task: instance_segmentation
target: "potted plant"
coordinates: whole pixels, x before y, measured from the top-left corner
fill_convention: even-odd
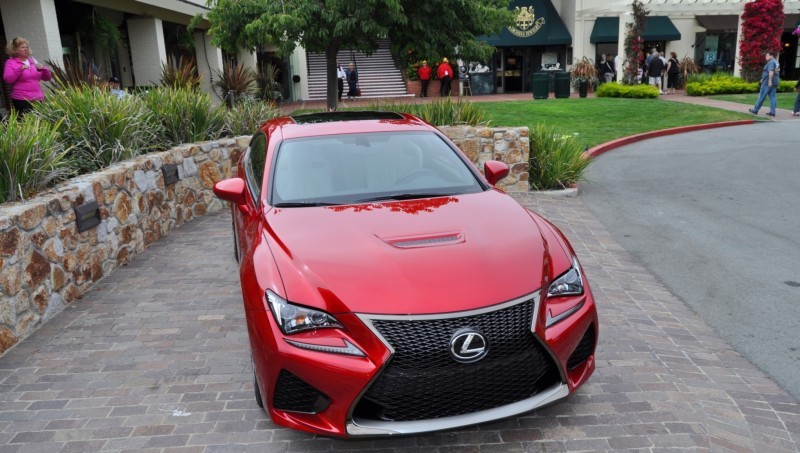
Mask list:
[[[593,89],[597,87],[599,83],[599,72],[593,61],[586,56],[574,63],[570,69],[571,81],[571,86],[579,91],[580,98],[586,98],[588,89],[590,85]]]

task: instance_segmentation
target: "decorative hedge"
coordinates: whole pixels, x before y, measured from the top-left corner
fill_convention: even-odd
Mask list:
[[[659,90],[656,86],[642,84],[638,85],[624,85],[614,82],[602,84],[596,91],[596,96],[601,97],[634,98],[638,99],[651,98],[657,98],[659,95]]]

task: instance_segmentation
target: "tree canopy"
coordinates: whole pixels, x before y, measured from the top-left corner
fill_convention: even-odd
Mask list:
[[[491,46],[476,40],[476,36],[498,34],[503,27],[514,22],[507,0],[371,0],[363,1],[341,0],[209,0],[209,32],[215,45],[232,52],[238,48],[255,49],[269,42],[274,43],[281,55],[288,55],[299,45],[308,51],[326,53],[327,101],[329,109],[337,108],[336,56],[341,48],[353,48],[369,53],[377,49],[377,39],[387,37],[391,40],[394,55],[413,49],[420,55],[441,56],[454,56],[456,47],[462,57],[487,59],[493,51]]]

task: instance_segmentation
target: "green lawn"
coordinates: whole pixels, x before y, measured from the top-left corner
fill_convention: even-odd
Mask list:
[[[527,126],[531,128],[538,123],[542,122],[556,127],[565,134],[573,134],[581,145],[591,147],[614,139],[645,132],[681,126],[753,118],[751,114],[728,111],[659,99],[582,98],[570,98],[566,99],[555,99],[493,103],[483,103],[477,104],[487,112],[493,126]]]
[[[544,123],[555,127],[564,134],[574,135],[580,145],[591,147],[619,138],[645,132],[681,126],[725,121],[760,118],[747,113],[745,108],[742,113],[659,99],[587,98],[576,98],[542,100],[474,103],[485,112],[493,127],[513,127],[526,126],[532,129],[537,123]],[[306,113],[319,110],[296,110],[293,114]]]
[[[724,95],[708,96],[712,99],[733,102],[753,106],[759,94],[733,94],[731,95]],[[783,109],[792,110],[797,93],[791,92],[793,93],[777,93],[777,104],[778,108]],[[762,107],[769,108],[769,100],[767,99]]]

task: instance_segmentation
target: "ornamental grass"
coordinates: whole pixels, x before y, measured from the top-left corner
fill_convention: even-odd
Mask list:
[[[577,142],[573,136],[561,133],[556,128],[539,123],[530,132],[530,147],[529,180],[530,188],[534,190],[555,190],[568,188],[585,179],[583,175],[592,160],[584,154],[584,148]]]
[[[65,164],[67,153],[64,144],[59,138],[60,120],[52,123],[32,114],[19,118],[16,112],[12,111],[7,121],[0,122],[0,203],[20,201],[71,175],[69,166]]]

